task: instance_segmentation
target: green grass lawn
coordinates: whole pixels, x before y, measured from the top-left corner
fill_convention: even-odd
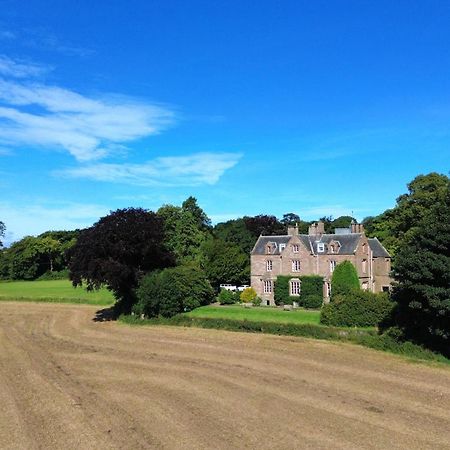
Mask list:
[[[256,321],[285,323],[292,323],[303,324],[307,323],[314,324],[319,324],[320,315],[319,311],[302,310],[286,311],[277,308],[263,307],[257,307],[245,308],[240,305],[229,305],[225,306],[211,305],[198,308],[186,314],[187,316],[192,317],[226,319]]]
[[[80,287],[74,288],[69,280],[47,280],[43,281],[16,281],[0,282],[0,300],[12,300],[49,302],[72,303],[80,303],[98,305],[109,305],[114,303],[113,295],[106,289],[102,289],[98,291],[88,292],[83,288]]]

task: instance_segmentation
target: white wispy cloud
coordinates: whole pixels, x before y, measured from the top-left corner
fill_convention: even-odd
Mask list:
[[[85,96],[71,90],[55,86],[51,86],[36,82],[32,77],[39,75],[43,69],[39,66],[18,63],[8,58],[0,57],[0,72],[3,76],[0,80],[0,145],[15,147],[22,145],[47,148],[67,151],[79,161],[95,160],[117,153],[117,149],[123,150],[126,144],[134,140],[159,133],[175,121],[175,113],[171,108],[118,95],[109,95],[98,98]]]
[[[49,71],[50,67],[29,62],[21,61],[14,60],[4,55],[0,55],[0,75],[8,77],[21,78],[25,78],[38,76],[43,74]]]
[[[159,157],[141,164],[123,163],[125,164],[97,163],[84,165],[54,172],[58,176],[72,178],[82,178],[101,181],[132,184],[142,186],[194,186],[204,184],[212,185],[217,182],[224,172],[237,164],[242,155],[235,153],[213,153],[205,152],[182,156]]]
[[[60,203],[48,202],[44,202],[18,205],[17,203],[5,202],[0,202],[0,215],[7,228],[6,245],[27,235],[37,235],[50,229],[55,230],[70,230],[87,227],[98,221],[100,217],[107,215],[109,212],[109,208],[105,206],[93,204],[84,204],[68,202]]]

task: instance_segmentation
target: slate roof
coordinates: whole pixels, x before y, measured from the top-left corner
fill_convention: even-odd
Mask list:
[[[286,245],[293,236],[287,235],[282,235],[280,236],[260,236],[255,245],[251,253],[254,254],[265,254],[265,250],[268,243],[272,242],[276,244],[276,250],[270,254],[280,254],[279,248],[281,243]]]
[[[312,246],[315,254],[317,254],[317,248],[319,243],[325,243],[325,248],[324,252],[320,252],[320,254],[327,253],[328,251],[328,246],[332,241],[336,241],[340,243],[340,247],[338,252],[335,254],[346,255],[350,255],[354,253],[359,242],[361,234],[357,233],[342,235],[330,234],[323,234],[320,238],[316,238],[316,236],[304,236],[308,239]]]
[[[368,241],[374,257],[390,257],[390,255],[387,251],[382,245],[377,238],[369,238]]]
[[[344,255],[353,255],[361,237],[361,233],[353,233],[349,234],[323,234],[320,238],[303,234],[297,236],[309,251],[310,250],[313,254],[317,254],[318,244],[323,242],[325,245],[324,252],[320,252],[319,254],[324,254],[328,253],[328,245],[333,241],[339,242],[340,246],[339,251],[335,254]],[[286,246],[292,237],[289,235],[283,235],[281,236],[260,236],[255,245],[251,253],[254,254],[265,254],[265,250],[268,243],[272,242],[276,244],[276,249],[270,254],[279,255],[280,253],[280,244],[285,244]],[[374,257],[390,257],[390,255],[378,240],[377,238],[369,238],[368,241]]]

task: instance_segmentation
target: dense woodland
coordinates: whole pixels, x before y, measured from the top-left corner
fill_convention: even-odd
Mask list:
[[[48,231],[36,237],[28,236],[6,248],[0,248],[0,278],[34,280],[39,278],[70,277],[74,285],[85,285],[89,290],[105,285],[115,294],[119,312],[129,312],[138,304],[157,315],[164,311],[180,312],[210,302],[221,283],[248,284],[250,272],[250,252],[259,234],[285,234],[288,225],[298,224],[301,233],[306,233],[309,223],[294,213],[285,213],[281,219],[271,215],[248,216],[213,225],[194,197],[188,197],[181,206],[163,205],[155,213],[138,208],[129,208],[115,211],[87,229],[71,231]],[[449,179],[445,174],[431,173],[418,176],[407,185],[407,192],[397,198],[396,205],[377,216],[364,218],[363,223],[368,236],[378,238],[393,256],[393,275],[397,282],[392,295],[395,305],[385,327],[401,336],[427,345],[445,353],[450,347],[450,198]],[[332,232],[334,228],[350,226],[351,216],[322,217],[326,232]],[[173,286],[179,280],[183,280],[177,292],[166,288],[168,279]],[[0,238],[4,236],[5,225],[0,221]],[[140,300],[147,298],[145,307]]]

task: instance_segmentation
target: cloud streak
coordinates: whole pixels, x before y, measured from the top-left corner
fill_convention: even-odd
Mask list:
[[[48,86],[29,79],[38,75],[44,70],[41,66],[21,64],[0,56],[0,74],[5,75],[0,80],[0,145],[14,147],[23,145],[67,151],[79,161],[90,161],[102,158],[114,153],[119,146],[123,151],[125,144],[138,139],[157,134],[175,122],[175,112],[170,108],[155,104],[142,102],[132,98],[116,95],[110,95],[99,98],[85,96],[73,91],[56,86]]]
[[[105,206],[94,204],[77,203],[67,202],[59,203],[49,202],[26,204],[19,206],[15,203],[5,202],[0,202],[0,215],[7,228],[7,235],[5,241],[7,245],[21,238],[26,235],[37,235],[50,229],[57,230],[72,230],[78,228],[83,228],[91,225],[101,217],[109,213],[109,208]]]
[[[243,155],[232,153],[211,153],[205,152],[182,156],[159,157],[141,164],[127,163],[123,164],[101,163],[90,164],[58,171],[54,175],[67,178],[81,178],[106,182],[123,183],[141,186],[183,186],[212,185],[216,183],[225,171],[235,166]]]

